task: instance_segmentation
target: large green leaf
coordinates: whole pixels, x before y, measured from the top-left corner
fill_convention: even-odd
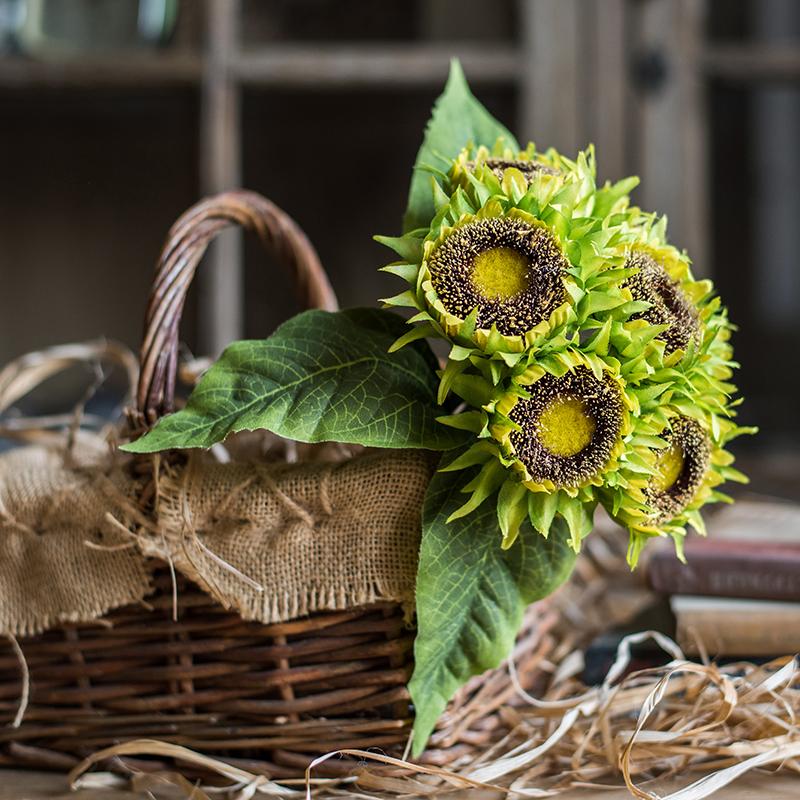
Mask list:
[[[555,520],[547,540],[526,522],[522,525],[518,539],[508,550],[502,550],[495,502],[486,502],[468,516],[446,523],[447,518],[463,503],[463,473],[437,472],[428,488],[423,513],[422,535],[416,591],[418,630],[415,643],[415,669],[409,687],[415,710],[413,749],[415,756],[421,753],[436,722],[454,693],[472,676],[499,665],[510,653],[527,605],[549,594],[563,582],[572,570],[575,555],[568,544],[568,533],[562,520]]]
[[[449,169],[451,160],[469,143],[492,147],[498,138],[504,138],[510,147],[518,149],[516,141],[511,133],[489,113],[471,92],[459,62],[453,59],[445,90],[436,102],[420,149],[416,159],[404,221],[404,232],[428,226],[435,214],[430,168],[444,172]]]
[[[339,312],[307,311],[288,321],[266,340],[237,342],[226,349],[218,362],[202,378],[183,410],[165,417],[148,434],[123,448],[130,452],[152,452],[170,448],[208,447],[222,440],[231,432],[264,428],[282,436],[304,442],[334,441],[392,448],[416,447],[443,450],[462,444],[468,434],[450,429],[435,421],[443,413],[436,401],[438,380],[435,374],[437,363],[427,343],[419,341],[392,354],[387,350],[407,328],[403,319],[392,312],[374,309],[355,309]]]

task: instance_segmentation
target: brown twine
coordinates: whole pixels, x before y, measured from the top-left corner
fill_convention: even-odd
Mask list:
[[[301,521],[309,528],[313,528],[315,523],[314,517],[310,513],[282,491],[276,482],[268,472],[260,465],[253,465],[259,479],[269,491],[273,493],[280,501],[289,515],[295,517]]]
[[[195,544],[222,569],[231,574],[257,592],[263,593],[264,587],[215,553],[204,543],[196,528],[189,500],[194,487],[197,461],[190,459],[182,477],[179,503],[183,525],[180,542],[183,554],[196,572],[203,580],[217,600],[225,605],[225,594],[221,587],[208,570],[203,570],[193,559],[186,545],[187,540]]]
[[[246,489],[250,488],[258,479],[257,474],[252,474],[234,486],[232,490],[217,507],[214,513],[215,520],[222,518],[232,505],[239,499]]]
[[[9,641],[19,662],[22,680],[22,684],[20,698],[17,711],[12,721],[9,725],[13,728],[19,728],[23,721],[29,703],[30,693],[30,672],[23,652],[16,637],[6,633],[6,637]]]
[[[38,535],[36,530],[21,522],[13,515],[8,510],[0,497],[0,519],[4,524],[14,528],[25,534],[33,536]]]
[[[196,574],[203,577],[205,584],[216,599],[222,603],[223,594],[216,580],[210,575],[203,575],[203,571],[193,559],[187,545],[187,541],[197,541],[198,537],[193,522],[193,518],[189,503],[189,498],[194,482],[196,460],[189,458],[179,484],[179,493],[178,506],[180,510],[182,525],[179,541],[182,554]],[[162,527],[161,532],[166,547],[166,535]],[[171,566],[171,572],[174,576],[174,566]]]
[[[100,472],[95,475],[94,484],[115,507],[120,509],[121,514],[139,528],[154,534],[158,532],[158,526],[143,513],[131,496],[122,492],[104,473]],[[123,522],[115,520],[119,524],[125,527]]]
[[[231,564],[223,559],[206,546],[200,537],[195,533],[194,538],[196,543],[206,555],[207,555],[216,563],[225,570],[259,593],[264,593],[264,588],[262,585],[239,570]]]
[[[333,467],[331,463],[327,468],[322,471],[319,481],[319,497],[323,512],[327,516],[333,515],[333,507],[330,495],[330,484]]]
[[[84,545],[93,550],[100,552],[115,552],[132,549],[136,547],[136,542],[123,543],[116,545],[104,545],[88,540],[84,540]]]

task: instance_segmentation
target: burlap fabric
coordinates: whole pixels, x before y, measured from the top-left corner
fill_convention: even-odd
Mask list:
[[[271,623],[318,611],[342,609],[380,600],[397,601],[412,609],[422,502],[434,465],[429,454],[422,452],[370,452],[339,463],[275,464],[220,464],[203,455],[192,456],[186,465],[165,468],[158,479],[155,511],[144,512],[136,501],[139,486],[119,460],[111,457],[107,449],[82,454],[79,467],[59,449],[36,446],[17,449],[0,456],[0,633],[31,635],[68,621],[84,622],[99,618],[111,609],[144,599],[151,592],[152,571],[165,560],[245,619]]]

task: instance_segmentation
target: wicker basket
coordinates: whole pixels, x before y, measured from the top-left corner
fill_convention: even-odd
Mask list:
[[[401,754],[408,738],[413,713],[405,686],[412,668],[413,638],[399,606],[384,603],[338,612],[319,613],[277,625],[246,622],[187,581],[180,579],[178,621],[173,621],[173,584],[164,569],[156,577],[157,590],[146,602],[115,610],[99,622],[64,626],[20,641],[30,675],[29,703],[21,725],[0,730],[0,763],[66,770],[96,750],[131,739],[153,738],[194,748],[275,778],[301,775],[312,757],[335,749],[376,747]],[[234,223],[254,232],[290,274],[304,306],[336,309],[336,298],[311,244],[293,221],[263,197],[247,192],[228,192],[200,203],[183,215],[170,232],[158,266],[147,310],[138,389],[128,422],[133,437],[172,410],[178,359],[178,326],[189,283],[208,244],[219,231]],[[496,739],[504,726],[495,712],[514,695],[506,670],[496,670],[473,680],[449,706],[423,760],[447,765]],[[514,655],[524,686],[534,685],[543,661],[541,620],[548,614],[546,602],[531,607]],[[7,722],[13,720],[23,688],[18,655],[10,646],[0,653],[0,708]],[[148,457],[134,463],[146,486],[155,460]],[[329,762],[325,769],[336,772],[350,768],[345,762]],[[152,480],[140,499],[146,507],[152,494]]]

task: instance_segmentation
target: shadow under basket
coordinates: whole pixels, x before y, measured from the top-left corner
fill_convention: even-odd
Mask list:
[[[338,611],[323,611],[280,623],[247,622],[179,573],[175,580],[165,563],[161,566],[154,574],[155,591],[143,601],[118,608],[91,622],[60,625],[43,633],[0,644],[0,714],[5,725],[0,731],[0,764],[67,770],[101,749],[134,739],[160,740],[215,756],[272,778],[301,777],[312,758],[334,750],[376,748],[393,755],[404,754],[414,716],[406,686],[413,669],[413,633],[399,604],[384,602]],[[172,409],[178,362],[178,325],[188,287],[207,245],[223,228],[236,223],[254,232],[290,273],[304,307],[336,309],[336,300],[312,246],[291,219],[262,197],[238,190],[208,199],[186,212],[171,230],[158,265],[146,315],[138,386],[126,433],[134,439]],[[472,679],[454,698],[441,720],[421,761],[444,766],[459,762],[503,736],[503,710],[517,693],[505,666]],[[513,654],[522,685],[528,689],[542,678],[554,641],[545,634],[559,616],[546,601],[531,606]],[[131,459],[142,514],[152,511],[155,470],[172,457]],[[105,768],[163,769],[157,758],[111,759]],[[332,759],[318,768],[321,775],[347,771],[354,763]]]

